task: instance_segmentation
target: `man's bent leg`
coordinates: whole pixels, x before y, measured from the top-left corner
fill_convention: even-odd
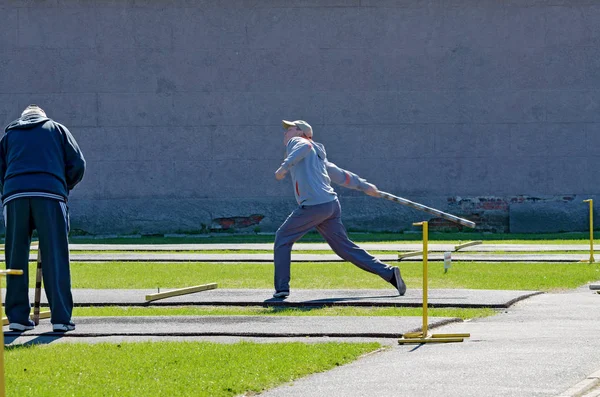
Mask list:
[[[358,246],[348,238],[345,228],[341,221],[341,210],[336,200],[337,206],[335,213],[328,219],[319,225],[317,229],[330,246],[335,253],[343,259],[348,261],[360,268],[371,273],[377,274],[386,281],[390,281],[394,275],[393,267],[385,264]]]
[[[290,272],[291,262],[291,252],[293,244],[313,228],[320,224],[323,220],[330,216],[332,206],[329,203],[312,206],[299,207],[295,210],[290,215],[277,231],[274,246],[274,264],[275,268],[274,277],[274,284],[276,292],[289,291]]]
[[[73,307],[69,259],[68,234],[68,216],[66,204],[57,200],[36,197],[31,199],[32,213],[38,234],[42,257],[43,282],[51,313],[51,324],[70,324]]]
[[[30,250],[31,238],[33,228],[30,215],[30,203],[29,198],[20,198],[9,201],[4,208],[4,217],[6,224],[5,259],[7,268],[23,270],[23,275],[19,276],[7,276],[7,281],[5,310],[10,323],[28,324],[30,312],[28,267]]]

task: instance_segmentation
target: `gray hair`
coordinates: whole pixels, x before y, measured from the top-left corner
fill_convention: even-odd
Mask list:
[[[39,105],[31,104],[22,112],[21,117],[23,117],[34,114],[37,114],[45,117],[46,115],[45,111],[38,106]]]

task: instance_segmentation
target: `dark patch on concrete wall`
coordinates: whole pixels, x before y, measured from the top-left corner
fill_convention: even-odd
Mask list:
[[[265,216],[258,214],[253,214],[249,216],[226,217],[220,218],[216,218],[212,220],[211,229],[214,230],[220,230],[241,229],[256,225],[260,223]]]

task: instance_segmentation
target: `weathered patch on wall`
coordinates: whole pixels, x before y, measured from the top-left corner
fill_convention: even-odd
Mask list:
[[[216,218],[212,220],[211,229],[214,230],[220,230],[241,229],[256,225],[260,223],[265,216],[260,214],[253,214],[249,216],[240,216],[230,217]]]

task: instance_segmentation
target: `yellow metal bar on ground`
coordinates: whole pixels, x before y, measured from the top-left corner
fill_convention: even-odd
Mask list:
[[[402,259],[410,257],[422,255],[423,251],[412,251],[414,252],[403,253],[405,254],[400,254],[398,255],[398,259]]]
[[[193,293],[207,290],[216,289],[217,287],[217,282],[208,284],[190,287],[172,290],[167,292],[146,295],[145,298],[147,302],[165,298]]]
[[[420,338],[418,339],[399,339],[398,342],[400,344],[412,344],[433,343],[445,343],[458,342],[462,342],[465,340],[462,338]]]
[[[482,244],[482,241],[472,241],[467,243],[456,245],[455,247],[455,251],[457,251],[463,248],[469,247],[471,246],[478,245]]]
[[[595,261],[593,254],[594,250],[593,245],[594,236],[593,215],[593,199],[587,199],[589,200],[584,200],[584,202],[589,202],[589,213],[590,235],[590,256],[589,263],[594,263]]]
[[[423,338],[424,336],[422,332],[409,332],[411,333],[406,333],[401,336],[406,339],[415,338]]]
[[[470,333],[451,333],[447,334],[432,334],[431,337],[436,339],[439,338],[465,338],[470,337]]]
[[[51,317],[51,312],[49,311],[41,311],[39,314],[39,319],[46,319]],[[7,317],[2,317],[2,326],[9,325],[9,322]]]

